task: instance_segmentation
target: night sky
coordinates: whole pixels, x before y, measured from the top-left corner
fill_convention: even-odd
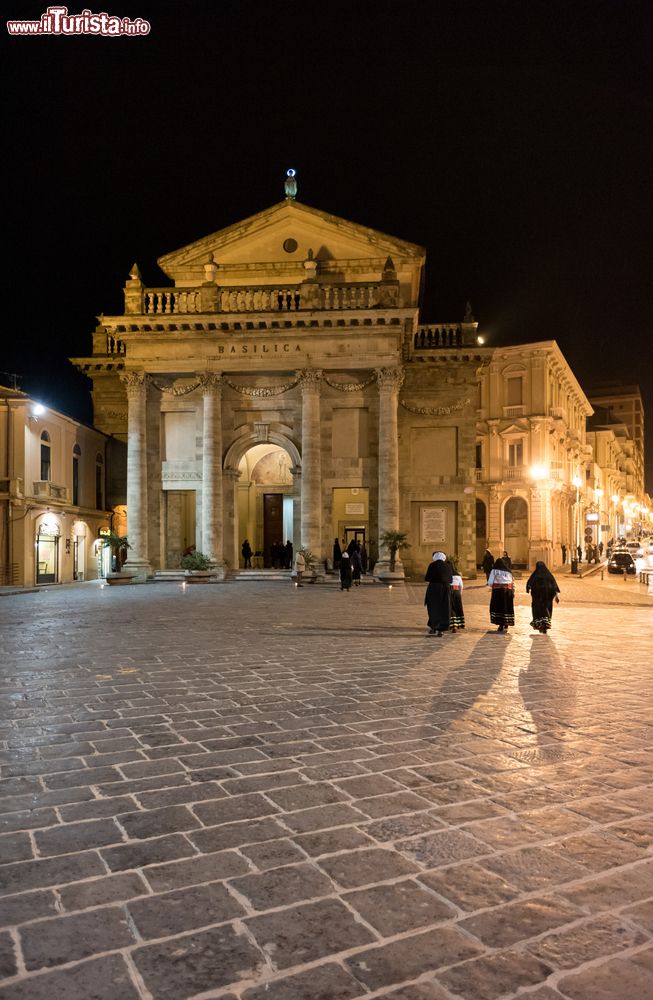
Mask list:
[[[61,37],[3,38],[4,88],[5,250],[4,315],[0,383],[19,375],[19,388],[73,416],[91,422],[90,385],[65,359],[90,353],[96,314],[122,312],[122,286],[135,259],[147,285],[166,284],[156,258],[282,200],[285,168],[298,169],[299,201],[427,247],[424,321],[458,321],[468,299],[490,345],[556,339],[584,388],[606,379],[640,383],[647,412],[647,489],[653,493],[653,277],[651,265],[653,153],[652,16],[650,2],[464,2],[363,0],[159,3],[88,1],[88,9],[151,21],[151,34],[136,38]],[[37,20],[47,5],[8,0],[5,17]],[[84,8],[72,0],[70,14]]]

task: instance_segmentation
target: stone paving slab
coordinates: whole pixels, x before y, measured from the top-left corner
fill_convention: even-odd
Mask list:
[[[361,588],[346,595],[332,588],[287,588],[276,582],[182,589],[174,584],[114,589],[85,585],[5,598],[0,615],[0,1000],[191,1000],[517,1000],[642,1000],[653,995],[653,728],[649,664],[653,659],[653,598],[636,582],[565,579],[550,635],[532,633],[527,598],[518,593],[515,628],[506,637],[490,631],[486,590],[479,581],[464,590],[467,629],[441,638],[426,636],[422,584]]]

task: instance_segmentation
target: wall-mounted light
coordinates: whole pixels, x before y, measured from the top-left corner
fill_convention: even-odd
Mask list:
[[[485,343],[485,339],[482,335],[478,335],[480,336],[477,336],[477,343],[480,347],[481,346]]]
[[[36,402],[31,405],[31,412],[28,416],[28,420],[38,422],[38,418],[43,415],[46,411],[46,407],[42,404]]]

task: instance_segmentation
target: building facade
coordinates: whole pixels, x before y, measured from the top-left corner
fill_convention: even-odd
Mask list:
[[[135,264],[126,285],[124,314],[100,316],[90,357],[71,359],[93,382],[94,422],[101,430],[127,442],[127,513],[130,548],[127,566],[143,579],[156,570],[178,566],[180,555],[192,545],[212,558],[221,573],[238,567],[241,542],[247,537],[259,563],[270,565],[273,545],[289,540],[310,550],[319,569],[332,557],[334,540],[363,540],[380,576],[388,571],[388,553],[379,541],[384,531],[406,531],[411,547],[403,552],[405,569],[423,571],[435,547],[457,555],[467,576],[476,572],[475,507],[475,419],[479,373],[492,353],[477,343],[477,326],[469,312],[462,322],[422,325],[418,306],[426,252],[420,247],[300,204],[291,196],[271,208],[159,259],[171,286],[147,288]]]
[[[625,491],[634,497],[641,499],[644,493],[645,417],[643,402],[639,386],[614,384],[593,388],[587,393],[595,413],[595,423],[602,426],[620,425],[626,428],[628,437],[632,443],[628,466],[628,480]]]
[[[109,528],[106,468],[109,455],[107,435],[83,425],[58,412],[35,403],[28,395],[0,386],[0,584],[26,586],[62,583],[95,579],[110,567],[104,565],[109,555],[100,544],[101,530]]]
[[[481,373],[476,449],[477,509],[477,559],[479,563],[486,544],[495,556],[506,550],[516,566],[531,567],[540,559],[550,566],[562,562],[563,544],[568,551],[584,541],[587,471],[592,461],[592,450],[586,439],[586,422],[593,409],[555,341],[549,341],[495,349],[489,367]]]

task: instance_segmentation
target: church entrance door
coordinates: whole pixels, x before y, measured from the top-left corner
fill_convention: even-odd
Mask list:
[[[275,557],[277,545],[283,545],[283,493],[265,493],[263,497],[264,541],[264,567],[269,568],[274,567],[276,562],[279,569],[279,559]]]

